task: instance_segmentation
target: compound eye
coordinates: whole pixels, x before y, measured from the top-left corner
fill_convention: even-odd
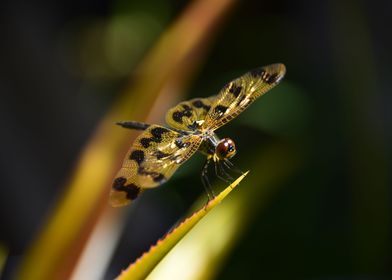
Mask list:
[[[235,155],[236,151],[236,149],[234,141],[229,138],[223,138],[218,144],[216,148],[216,155],[217,155],[219,159],[229,159]]]

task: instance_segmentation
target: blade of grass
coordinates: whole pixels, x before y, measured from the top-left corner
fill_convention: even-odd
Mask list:
[[[134,280],[141,279],[145,279],[146,277],[165,256],[193,227],[216,206],[237,186],[248,173],[248,171],[235,180],[232,184],[225,189],[205,206],[182,222],[179,226],[169,233],[162,239],[158,241],[156,245],[152,246],[148,252],[143,255],[117,278],[119,280],[125,280],[130,279]]]
[[[129,143],[129,136],[113,125],[115,121],[131,119],[141,120],[145,119],[158,95],[163,93],[168,94],[170,88],[184,86],[186,79],[190,77],[200,63],[200,59],[209,43],[223,17],[232,5],[233,0],[199,0],[193,2],[167,32],[164,33],[158,42],[138,68],[132,84],[112,107],[104,118],[81,155],[74,172],[70,178],[64,194],[50,216],[47,223],[42,229],[37,238],[26,254],[21,264],[18,279],[66,279],[72,270],[85,242],[104,207],[109,185],[117,166],[121,161],[119,154],[123,155]],[[166,96],[167,103],[174,97]]]
[[[251,165],[251,169],[254,170],[238,191],[229,196],[223,204],[199,222],[157,266],[146,279],[151,280],[180,279],[184,280],[213,279],[224,263],[226,257],[241,237],[250,223],[254,221],[255,214],[260,212],[260,207],[265,207],[271,197],[297,169],[300,165],[294,150],[282,145],[275,144],[269,147],[264,148],[262,153]]]

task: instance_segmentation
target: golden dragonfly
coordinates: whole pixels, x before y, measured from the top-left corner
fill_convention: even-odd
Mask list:
[[[234,141],[229,138],[220,139],[214,131],[236,117],[249,106],[252,102],[278,84],[285,75],[286,69],[283,64],[278,63],[254,69],[226,84],[217,95],[205,98],[196,98],[181,102],[166,113],[166,122],[170,127],[133,121],[125,121],[116,123],[125,128],[134,129],[143,131],[135,140],[128,152],[121,167],[114,180],[110,195],[110,204],[115,207],[125,206],[137,198],[144,189],[157,187],[169,180],[176,170],[198,150],[207,157],[202,171],[202,180],[207,190],[209,200],[213,195],[209,187],[207,172],[210,162],[214,162],[217,176],[221,178],[220,173],[230,178],[225,169],[234,167],[230,160],[236,153],[236,147]]]

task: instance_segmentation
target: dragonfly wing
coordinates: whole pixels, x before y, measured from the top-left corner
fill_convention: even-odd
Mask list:
[[[143,189],[156,187],[162,184],[168,180],[182,163],[186,161],[198,148],[202,141],[200,137],[196,135],[184,135],[178,132],[162,126],[154,125],[150,125],[142,134],[138,136],[128,152],[121,168],[117,174],[113,184],[110,196],[110,202],[112,206],[121,206],[129,204],[132,200],[136,199]]]
[[[271,65],[255,69],[232,81],[225,86],[214,99],[212,103],[209,111],[202,126],[205,130],[209,129],[214,130],[236,117],[249,106],[252,102],[278,84],[285,75],[285,66],[282,64],[273,64]]]

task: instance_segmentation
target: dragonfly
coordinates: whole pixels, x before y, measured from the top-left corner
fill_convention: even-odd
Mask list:
[[[109,203],[114,207],[118,207],[128,205],[138,197],[144,190],[157,187],[168,181],[179,167],[198,151],[206,156],[206,161],[202,169],[201,176],[203,184],[206,188],[209,201],[214,195],[211,190],[207,174],[208,166],[212,161],[215,165],[215,172],[219,178],[231,178],[225,169],[234,167],[230,160],[236,153],[236,144],[231,138],[219,138],[215,131],[236,117],[248,107],[251,103],[271,89],[281,81],[287,69],[280,62],[252,70],[226,84],[217,95],[204,98],[196,98],[182,102],[167,111],[165,119],[168,126],[164,126],[134,121],[124,121],[116,123],[125,128],[144,131],[135,140],[127,153],[122,165],[115,178],[110,193]]]

